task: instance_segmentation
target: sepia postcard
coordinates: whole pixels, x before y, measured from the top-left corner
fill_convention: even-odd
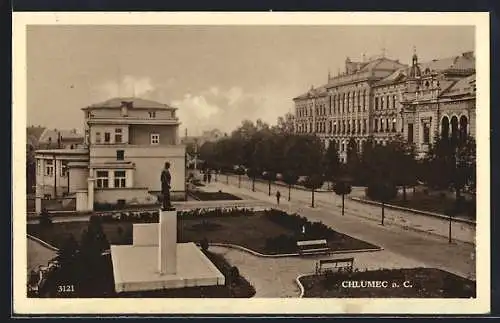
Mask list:
[[[373,13],[369,12],[293,13],[177,13],[38,13],[16,12],[13,16],[13,291],[14,314],[473,314],[490,312],[489,17],[487,13]]]

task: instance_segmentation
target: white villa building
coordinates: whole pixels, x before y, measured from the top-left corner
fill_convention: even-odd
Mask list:
[[[41,199],[45,197],[55,198],[63,196],[76,198],[76,211],[93,211],[94,203],[127,204],[151,204],[156,202],[157,194],[160,190],[160,174],[166,161],[171,163],[172,183],[171,195],[185,195],[185,146],[181,145],[178,132],[180,123],[176,115],[176,108],[153,101],[136,98],[115,98],[83,108],[85,123],[85,141],[84,148],[66,149],[49,149],[36,151],[37,170],[36,175],[36,210],[38,214],[41,210]]]

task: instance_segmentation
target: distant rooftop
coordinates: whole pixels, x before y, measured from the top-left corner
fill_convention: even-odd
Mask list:
[[[120,108],[126,103],[130,105],[132,109],[149,109],[170,110],[177,109],[169,105],[150,100],[140,98],[130,97],[115,97],[117,98],[112,98],[103,102],[93,104],[87,107],[82,109],[83,110],[91,109],[96,108]]]

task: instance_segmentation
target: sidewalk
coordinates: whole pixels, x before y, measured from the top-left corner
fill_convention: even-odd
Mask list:
[[[451,245],[443,236],[421,232],[421,226],[413,230],[409,230],[394,222],[403,220],[396,218],[392,215],[388,215],[385,227],[379,224],[380,208],[375,208],[378,215],[376,220],[370,215],[362,215],[356,214],[365,207],[374,207],[369,205],[362,205],[361,209],[353,208],[354,202],[350,205],[346,205],[346,214],[342,217],[340,208],[327,205],[321,200],[318,207],[312,208],[302,200],[294,199],[291,203],[284,199],[279,208],[287,212],[296,212],[312,221],[320,221],[336,230],[365,241],[376,244],[387,250],[425,264],[429,267],[439,268],[465,277],[475,278],[475,246],[469,243],[464,243],[460,241],[455,241]],[[218,182],[221,190],[243,197],[259,199],[277,207],[275,198],[263,192],[249,190],[228,185]],[[431,219],[435,222],[439,219]]]
[[[430,235],[436,235],[441,237],[448,238],[449,234],[449,218],[441,218],[405,211],[385,208],[385,215],[384,222],[385,226],[396,226],[405,230],[410,230],[424,232]],[[368,204],[353,200],[346,196],[345,199],[345,216],[352,216],[372,221],[377,224],[381,222],[381,207],[376,205]],[[249,198],[259,199],[276,205],[276,199],[272,192],[270,198],[267,193],[267,185],[265,188],[260,184],[256,183],[256,193],[242,184],[242,188],[238,189],[237,185],[230,181],[229,187],[224,182],[219,184],[227,186],[226,191],[232,193],[227,189],[234,189],[233,193],[242,197]],[[342,207],[341,197],[334,194],[315,194],[315,210],[321,210],[327,212],[332,212],[340,216]],[[476,229],[475,224],[465,223],[461,221],[453,221],[451,227],[452,235],[452,239],[463,242],[475,244],[475,239]],[[310,208],[311,200],[310,194],[295,194],[299,192],[292,192],[292,205]],[[289,205],[287,200],[288,192],[282,192],[281,204],[284,207]]]

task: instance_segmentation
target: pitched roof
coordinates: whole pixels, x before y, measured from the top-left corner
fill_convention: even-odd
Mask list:
[[[432,72],[444,72],[450,70],[475,70],[475,57],[469,52],[461,55],[440,59],[435,59],[431,61],[420,63],[417,64],[423,74],[428,69]],[[397,70],[393,73],[382,79],[375,84],[380,85],[388,84],[402,80],[404,80],[409,74],[409,70],[411,69],[411,65]],[[443,90],[447,87],[444,80],[444,82],[441,82],[441,87]],[[448,86],[452,84],[452,81]]]
[[[438,72],[448,70],[464,70],[475,69],[475,57],[470,53],[465,53],[458,56],[449,57],[441,59],[435,59],[428,62],[420,63],[421,70],[424,71],[428,68],[432,71]]]
[[[74,130],[54,129],[45,129],[45,130],[42,134],[39,139],[40,142],[44,142],[45,143],[49,142],[49,137],[51,142],[56,143],[59,135],[59,133],[63,141],[64,140],[83,140],[83,135],[79,134]]]
[[[475,84],[476,76],[477,75],[473,74],[469,76],[461,79],[453,83],[453,85],[449,87],[445,90],[441,96],[442,97],[448,97],[465,95],[474,93]]]
[[[326,85],[322,85],[322,86],[315,88],[312,87],[309,91],[305,93],[294,98],[294,100],[299,99],[305,99],[311,97],[315,97],[327,95],[327,92]]]
[[[124,101],[125,102],[132,102],[132,108],[141,109],[141,108],[146,109],[153,109],[170,110],[175,109],[174,107],[154,101],[140,98],[130,97],[118,97],[112,98],[107,100],[103,102],[93,104],[88,107],[83,109],[96,108],[121,108]]]
[[[46,128],[41,126],[31,126],[26,128],[27,132],[27,137],[30,138],[37,140],[39,140]]]

